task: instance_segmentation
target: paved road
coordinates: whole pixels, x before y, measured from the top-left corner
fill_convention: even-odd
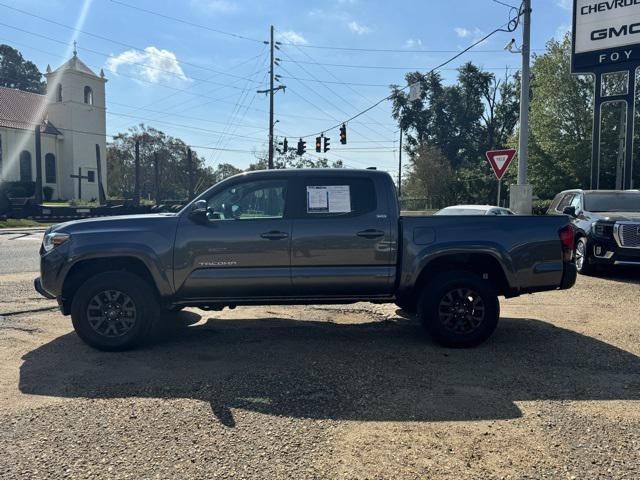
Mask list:
[[[0,230],[0,275],[4,274],[34,272],[39,270],[38,250],[42,239],[42,231],[26,231],[23,233],[8,233]]]

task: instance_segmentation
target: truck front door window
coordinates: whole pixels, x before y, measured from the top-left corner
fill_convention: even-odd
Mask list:
[[[245,220],[268,219],[282,219],[284,214],[286,191],[286,180],[271,180],[242,183],[232,186],[212,196],[207,203],[208,216],[210,220]]]

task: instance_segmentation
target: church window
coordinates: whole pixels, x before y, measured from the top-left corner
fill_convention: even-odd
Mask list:
[[[20,182],[29,182],[33,181],[32,172],[31,155],[29,151],[24,150],[20,154],[19,164],[20,170]]]
[[[84,103],[86,104],[93,105],[94,102],[93,97],[93,92],[91,88],[92,87],[86,86],[84,88]]]
[[[58,102],[62,102],[63,97],[62,96],[62,86],[60,83],[57,88],[57,100]]]
[[[45,155],[45,183],[56,184],[56,159],[54,155],[50,153]]]
[[[87,175],[87,181],[90,183],[94,183],[95,181],[95,171],[91,170],[88,170]]]

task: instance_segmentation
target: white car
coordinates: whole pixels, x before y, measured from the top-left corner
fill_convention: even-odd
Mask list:
[[[487,205],[457,205],[444,208],[435,213],[435,215],[514,215],[514,212],[506,208]]]

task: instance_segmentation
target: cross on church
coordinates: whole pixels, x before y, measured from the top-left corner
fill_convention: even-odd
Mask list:
[[[71,174],[70,177],[73,178],[77,178],[78,180],[78,197],[81,201],[82,197],[82,190],[81,192],[82,184],[82,180],[84,179],[88,180],[90,176],[82,176],[81,171],[81,167],[79,167],[77,175]]]

